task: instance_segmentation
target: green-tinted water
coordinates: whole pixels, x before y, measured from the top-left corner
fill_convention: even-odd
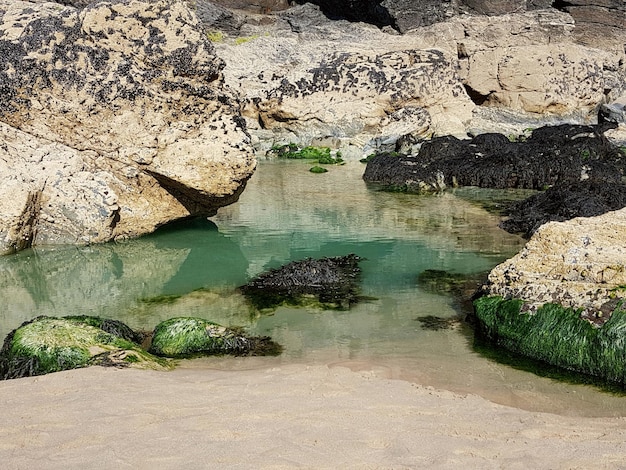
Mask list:
[[[415,281],[419,273],[429,268],[467,274],[484,272],[521,249],[522,240],[497,228],[498,218],[464,197],[449,193],[433,196],[382,193],[366,187],[361,178],[364,166],[354,161],[323,174],[311,174],[307,163],[299,161],[262,162],[238,203],[221,210],[212,220],[178,224],[141,239],[99,246],[35,249],[0,259],[0,295],[4,307],[0,312],[0,334],[4,335],[24,321],[38,315],[92,314],[119,319],[138,329],[151,329],[160,321],[175,316],[194,315],[224,324],[246,326],[252,333],[269,335],[286,347],[283,355],[277,358],[209,358],[196,361],[194,366],[239,368],[275,366],[285,362],[342,364],[355,369],[375,370],[390,377],[407,379],[460,392],[477,393],[491,400],[530,409],[589,415],[626,415],[626,399],[605,394],[594,388],[557,382],[492,361],[474,351],[472,332],[464,325],[442,331],[423,330],[417,316],[457,317],[452,298],[423,291]],[[234,289],[262,271],[302,258],[343,255],[350,252],[367,259],[362,264],[362,294],[377,298],[346,311],[321,311],[280,307],[273,315],[262,316],[252,310]]]

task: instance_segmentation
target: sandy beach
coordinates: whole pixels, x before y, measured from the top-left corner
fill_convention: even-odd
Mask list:
[[[95,367],[29,378],[0,382],[0,404],[3,413],[0,428],[0,460],[3,469],[109,469],[308,468],[401,469],[405,468],[608,469],[626,468],[626,418],[585,418],[526,411],[496,404],[474,395],[463,395],[379,376],[373,371],[354,371],[338,366],[292,364],[246,370],[216,370],[189,365],[167,372]]]

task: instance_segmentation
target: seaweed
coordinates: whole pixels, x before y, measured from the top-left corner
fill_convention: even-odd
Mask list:
[[[453,327],[458,324],[460,320],[457,318],[445,318],[433,315],[425,315],[423,316],[418,316],[415,320],[421,323],[422,329],[435,331],[454,328]]]
[[[135,343],[105,331],[91,324],[101,320],[96,317],[84,317],[88,321],[84,322],[77,318],[61,318],[41,316],[23,324],[8,335],[0,353],[0,378],[7,379],[39,375],[65,370],[80,368],[100,363],[103,356],[109,356],[110,365],[122,367],[134,362],[150,368],[163,368],[167,364],[145,352]],[[135,358],[125,360],[131,356]]]
[[[145,338],[145,334],[135,331],[121,321],[94,316],[80,315],[62,317],[68,320],[75,321],[96,327],[108,333],[136,344],[141,344]]]
[[[626,312],[618,305],[604,325],[599,327],[586,320],[581,318],[581,311],[555,304],[545,304],[533,312],[525,308],[524,301],[517,299],[505,299],[497,297],[481,297],[474,302],[478,326],[478,333],[488,341],[516,353],[573,371],[597,377],[610,382],[626,385]]]
[[[361,271],[358,264],[362,259],[353,253],[345,256],[316,259],[308,258],[290,263],[277,269],[273,269],[258,276],[239,288],[253,306],[261,310],[276,307],[283,304],[296,306],[315,305],[330,309],[346,309],[362,299],[357,283]]]
[[[200,318],[190,317],[177,317],[162,322],[154,329],[151,346],[149,350],[154,355],[178,358],[202,355],[218,355],[229,354],[238,356],[257,355],[279,355],[283,348],[268,337],[247,336],[241,328],[225,327]]]
[[[274,155],[281,158],[292,159],[298,159],[315,160],[320,164],[343,164],[344,161],[339,151],[335,152],[333,156],[330,147],[319,147],[309,146],[301,147],[293,143],[278,145],[273,146],[268,153],[270,155]]]

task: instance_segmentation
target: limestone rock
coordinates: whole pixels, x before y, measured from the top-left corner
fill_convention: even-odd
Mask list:
[[[250,132],[261,140],[282,143],[293,141],[307,145],[315,138],[331,137],[349,140],[361,147],[374,137],[396,136],[400,133],[412,133],[425,137],[435,132],[465,135],[464,121],[470,120],[474,105],[466,94],[457,72],[456,51],[428,47],[413,37],[388,35],[371,26],[340,21],[331,22],[310,4],[281,13],[272,27],[247,25],[249,41],[223,41],[215,44],[216,50],[227,63],[224,72],[227,82],[245,98],[244,114]]]
[[[613,299],[626,299],[626,251],[623,235],[626,231],[626,208],[591,218],[578,218],[563,222],[550,222],[540,227],[519,254],[499,265],[491,271],[486,289],[486,294],[501,296],[505,298],[518,298],[536,305],[547,303],[557,303],[567,307],[601,310],[603,305],[610,303],[614,306]]]
[[[50,3],[35,4],[10,0],[0,0],[0,53],[5,65],[0,75],[0,175],[4,184],[0,191],[0,252],[14,251],[36,243],[92,243],[144,234],[167,222],[192,215],[210,215],[218,208],[235,201],[256,167],[236,96],[224,85],[221,73],[224,64],[216,55],[195,15],[179,0],[101,2],[90,4],[79,10]]]

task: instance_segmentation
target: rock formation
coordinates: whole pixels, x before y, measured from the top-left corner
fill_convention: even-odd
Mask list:
[[[521,188],[541,190],[553,185],[571,184],[590,179],[607,184],[616,184],[626,172],[626,155],[604,137],[600,126],[563,125],[546,126],[533,130],[529,137],[523,136],[521,141],[510,141],[508,137],[497,133],[480,134],[472,139],[460,139],[450,136],[438,137],[423,143],[416,155],[381,154],[374,157],[367,164],[363,179],[367,182],[380,184],[390,189],[412,192],[434,192],[457,186],[474,186],[486,188]]]
[[[540,3],[528,4],[523,11],[496,16],[479,15],[477,3],[468,14],[443,15],[441,21],[397,35],[365,24],[330,20],[311,4],[297,6],[270,16],[240,17],[238,31],[215,40],[216,51],[227,62],[224,71],[227,82],[240,93],[245,102],[244,116],[258,148],[267,149],[273,143],[297,142],[307,146],[313,139],[330,137],[338,140],[338,145],[379,149],[383,145],[408,134],[417,139],[446,134],[465,136],[467,132],[515,131],[552,122],[595,122],[599,104],[619,98],[626,93],[626,73],[623,43],[616,41],[596,47],[576,43],[575,22],[569,14],[553,9],[537,9]],[[208,9],[206,0],[199,0],[195,6],[199,11]],[[219,31],[219,21],[207,26]],[[448,2],[437,2],[442,7]]]
[[[574,219],[564,222],[550,222],[540,227],[519,254],[494,268],[490,274],[485,293],[489,295],[497,295],[507,298],[518,298],[538,305],[548,302],[558,303],[566,307],[587,308],[598,311],[606,303],[615,298],[626,298],[626,269],[626,250],[620,238],[626,228],[626,208],[595,217]]]
[[[221,74],[224,64],[215,54],[195,15],[180,0],[92,2],[80,10],[55,4],[1,0],[0,5],[0,54],[5,65],[0,73],[0,171],[3,184],[0,193],[0,252],[12,252],[35,244],[92,243],[144,234],[167,222],[192,215],[210,215],[219,207],[235,201],[256,167],[236,97],[225,85]]]

